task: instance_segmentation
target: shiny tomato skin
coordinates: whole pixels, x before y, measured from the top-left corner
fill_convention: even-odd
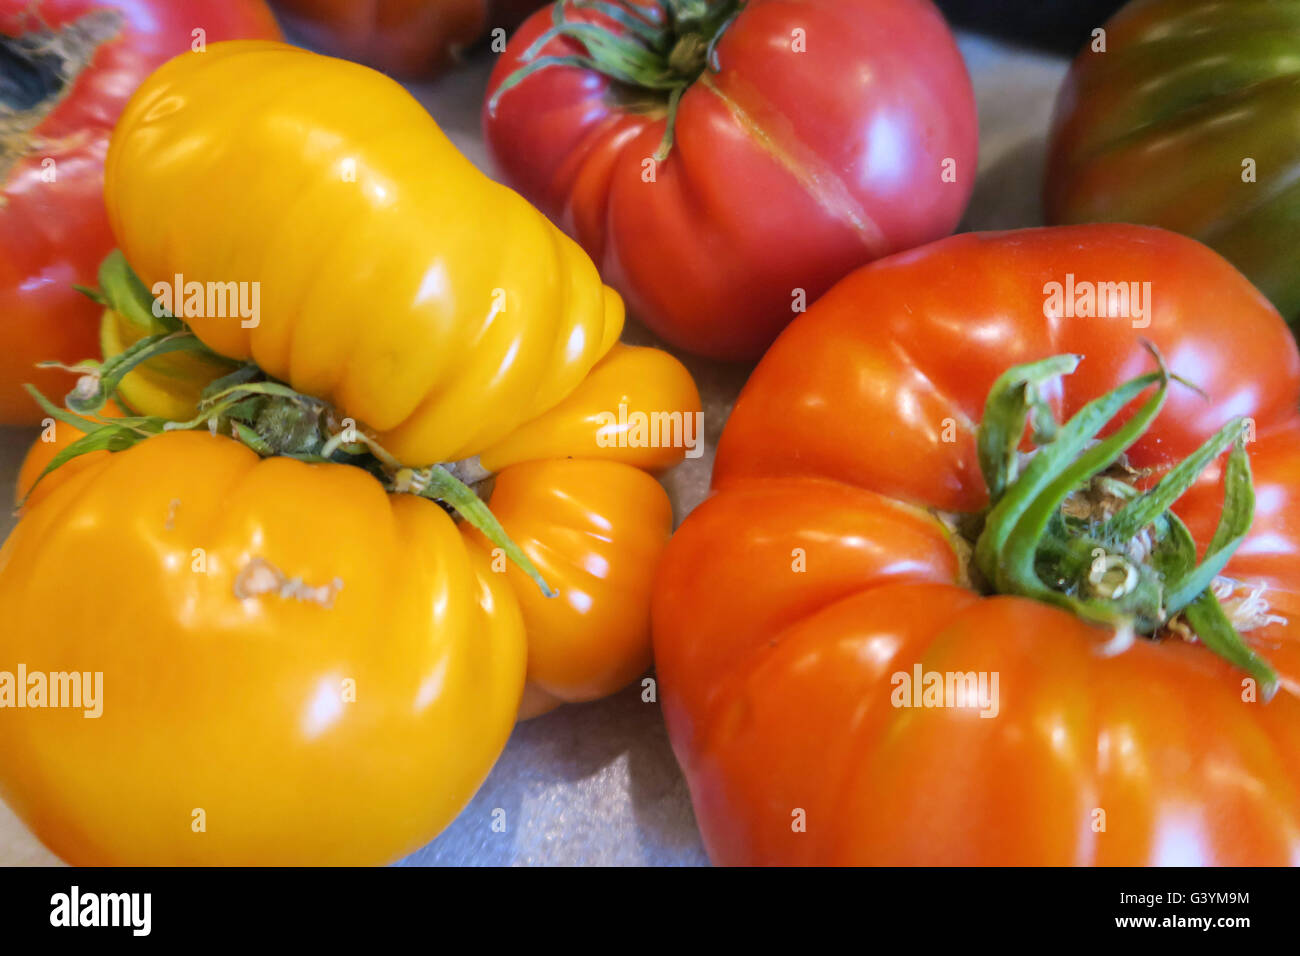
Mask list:
[[[0,179],[0,423],[31,423],[41,420],[40,411],[20,386],[30,381],[56,401],[69,389],[67,373],[33,368],[38,361],[51,360],[73,363],[97,354],[96,330],[100,307],[71,288],[73,284],[95,287],[98,266],[114,244],[103,202],[103,169],[110,133],[130,94],[157,65],[193,46],[198,28],[209,42],[239,38],[279,38],[279,30],[264,0],[38,0],[0,0],[0,32],[15,38],[41,26],[57,31],[94,14],[120,22],[120,32],[96,50],[93,58],[55,107],[32,129],[16,163]],[[51,169],[43,163],[53,159],[54,182],[46,181]]]
[[[649,606],[652,578],[672,532],[672,509],[666,491],[651,475],[621,462],[570,458],[534,461],[505,468],[496,477],[489,505],[512,539],[528,554],[558,596],[548,599],[516,565],[508,564],[504,571],[519,601],[528,637],[528,685],[563,703],[593,700],[616,692],[646,672],[651,664]],[[477,532],[465,532],[490,553],[493,547]]]
[[[513,29],[527,13],[538,6],[542,0],[276,0],[275,9],[283,16],[287,28],[301,35],[313,47],[369,65],[398,77],[425,78],[448,66],[465,49],[494,28]]]
[[[652,578],[673,529],[672,507],[664,488],[650,474],[674,467],[690,451],[682,446],[637,447],[630,441],[614,442],[602,416],[621,406],[651,414],[669,409],[698,419],[701,399],[688,370],[666,351],[617,344],[566,399],[479,456],[481,465],[496,475],[487,503],[510,536],[530,557],[559,596],[547,599],[518,567],[495,554],[494,569],[503,570],[518,599],[529,643],[528,678],[520,720],[564,703],[586,701],[614,693],[645,672],[651,661],[649,605]],[[476,532],[467,528],[464,533],[491,553],[492,547]]]
[[[690,515],[672,541],[656,579],[653,611],[656,662],[670,737],[688,778],[705,843],[714,862],[728,864],[1300,864],[1300,564],[1300,357],[1278,313],[1225,261],[1193,240],[1144,226],[1087,226],[956,237],[863,268],[843,281],[779,338],[743,391],[719,445],[712,498]],[[1135,466],[1161,472],[1235,414],[1255,419],[1251,456],[1258,498],[1256,524],[1225,573],[1251,587],[1264,585],[1274,613],[1286,618],[1245,635],[1282,674],[1283,688],[1268,704],[1251,701],[1242,675],[1201,647],[1176,640],[1140,641],[1116,657],[1097,652],[1110,636],[1059,609],[1018,597],[981,597],[967,585],[953,532],[936,516],[979,509],[986,500],[975,458],[974,429],[993,378],[1012,364],[1069,351],[1084,359],[1053,397],[1060,416],[1151,366],[1143,341],[1156,344],[1173,368],[1207,393],[1175,387],[1161,416],[1130,454]],[[1092,281],[1151,281],[1151,322],[1045,314],[1045,284],[1070,274]],[[895,707],[896,674],[926,671],[999,675],[998,713],[985,719],[977,709]],[[1202,545],[1213,532],[1222,502],[1221,473],[1214,467],[1176,507]]]
[[[797,312],[800,289],[809,303],[855,266],[952,232],[973,186],[977,147],[974,98],[964,64],[944,21],[928,0],[750,1],[716,47],[720,70],[703,74],[682,96],[671,153],[657,166],[651,159],[665,132],[665,113],[593,72],[567,67],[541,70],[507,92],[492,109],[490,96],[521,63],[521,55],[551,23],[550,7],[533,15],[512,38],[492,74],[483,120],[490,152],[505,178],[578,240],[640,319],[671,343],[695,353],[727,359],[755,359]],[[543,47],[544,54],[577,53],[577,45],[560,38]],[[609,24],[600,13],[568,7],[572,18]],[[944,182],[944,163],[953,162],[956,181]]]

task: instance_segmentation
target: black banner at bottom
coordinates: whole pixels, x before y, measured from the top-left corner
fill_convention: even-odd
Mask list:
[[[859,939],[879,926],[916,930],[917,942],[1121,937],[1180,940],[1194,934],[1221,943],[1244,942],[1260,931],[1272,938],[1289,929],[1300,883],[1295,870],[866,870],[776,871],[518,869],[392,870],[227,869],[153,870],[0,869],[0,925],[7,943],[42,937],[78,936],[76,943],[121,942],[317,941],[332,945],[400,932],[435,945],[446,944],[445,932],[479,934],[494,944],[512,932],[554,939],[599,938],[620,946],[638,939],[661,946],[677,931],[692,939],[717,932],[734,942],[736,935],[765,935],[775,927],[822,935],[841,923]]]

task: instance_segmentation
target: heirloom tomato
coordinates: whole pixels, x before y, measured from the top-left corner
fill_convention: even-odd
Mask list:
[[[104,363],[85,363],[65,409],[41,400],[56,426],[33,450],[21,476],[22,518],[0,552],[0,659],[22,661],[28,672],[102,674],[102,714],[91,720],[74,710],[5,709],[0,793],[57,854],[77,863],[374,863],[392,860],[432,839],[468,801],[501,750],[525,695],[530,712],[619,690],[649,665],[649,586],[673,522],[667,494],[650,473],[675,465],[698,435],[699,396],[685,367],[662,351],[618,344],[622,307],[580,250],[517,196],[477,174],[398,85],[363,67],[274,44],[220,44],[162,67],[128,105],[109,151],[106,199],[124,256],[110,256],[99,273],[106,325]],[[255,319],[165,303],[171,282],[259,287]],[[146,380],[128,381],[173,356],[199,360]],[[651,415],[670,430],[654,443],[632,434]],[[376,122],[401,135],[375,137]]]
[[[533,15],[511,39],[492,76],[483,118],[489,149],[505,178],[581,243],[638,317],[669,342],[695,353],[727,359],[755,359],[793,315],[856,265],[946,235],[957,225],[974,183],[978,131],[972,89],[962,58],[942,17],[928,0],[756,0],[747,3],[676,0],[592,4],[563,1]]]
[[[106,165],[105,199],[118,247],[148,289],[218,290],[234,284],[247,314],[234,315],[234,289],[213,309],[175,306],[198,338],[221,357],[255,363],[272,377],[326,401],[377,432],[384,447],[409,466],[454,461],[478,454],[558,402],[611,350],[623,327],[623,304],[579,247],[513,191],[488,179],[458,152],[420,105],[393,80],[365,67],[277,43],[248,41],[211,45],[205,54],[179,56],[156,71],[128,103],[112,139]]]
[[[1119,11],[1075,59],[1056,102],[1044,195],[1049,221],[1063,223],[1118,221],[1157,225],[1198,238],[1225,256],[1264,292],[1290,323],[1300,319],[1300,277],[1290,252],[1300,241],[1300,142],[1294,133],[1300,118],[1300,1],[1224,2],[1220,0],[1136,0]]]
[[[321,50],[357,61],[398,76],[419,77],[430,75],[451,62],[461,51],[495,29],[512,30],[528,12],[540,5],[541,0],[277,0],[276,7],[289,27]]]
[[[72,288],[74,284],[93,285],[96,267],[114,245],[102,202],[104,159],[113,125],[130,94],[155,66],[198,43],[241,38],[277,38],[280,32],[262,0],[0,0],[0,211],[0,424],[34,422],[36,409],[19,386],[32,381],[48,391],[64,382],[58,372],[34,368],[42,360],[78,361],[94,351],[98,308]]]
[[[783,334],[748,381],[719,443],[711,498],[689,516],[669,546],[656,581],[653,611],[656,661],[666,718],[711,858],[719,863],[1024,864],[1300,863],[1300,360],[1279,314],[1233,267],[1196,241],[1149,227],[1098,225],[955,237],[867,266],[843,280]]]

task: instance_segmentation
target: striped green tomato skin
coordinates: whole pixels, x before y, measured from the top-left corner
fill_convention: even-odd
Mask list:
[[[1216,249],[1247,275],[1291,323],[1300,318],[1300,268],[1295,264],[1300,243],[1300,0],[1134,0],[1112,18],[1076,58],[1059,94],[1051,132],[1044,189],[1044,207],[1050,223],[1129,222],[1162,226],[1195,237]]]

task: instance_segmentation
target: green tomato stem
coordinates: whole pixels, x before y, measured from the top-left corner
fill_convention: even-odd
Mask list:
[[[1063,355],[1009,369],[992,387],[977,436],[978,459],[989,491],[990,505],[974,548],[975,566],[995,592],[1026,596],[1067,609],[1084,620],[1114,628],[1117,633],[1154,635],[1180,613],[1207,648],[1258,679],[1263,700],[1275,693],[1279,679],[1267,661],[1250,649],[1224,612],[1211,587],[1245,537],[1253,520],[1254,492],[1243,436],[1245,420],[1233,419],[1147,491],[1141,491],[1113,473],[1124,468],[1123,454],[1144,434],[1162,410],[1170,383],[1178,381],[1152,346],[1158,370],[1137,377],[1085,405],[1066,424],[1057,426],[1044,392],[1049,383],[1077,369],[1077,356]],[[1190,531],[1171,509],[1205,469],[1231,448],[1224,473],[1225,500],[1218,527],[1200,563]],[[1109,503],[1096,512],[1080,515],[1066,504],[1087,491]],[[1025,465],[1019,449],[1028,428],[1037,447]],[[1156,390],[1125,420],[1114,428],[1121,414],[1147,390]]]
[[[618,0],[561,0],[552,5],[553,25],[536,38],[520,57],[521,65],[502,82],[487,104],[489,114],[494,114],[502,98],[527,78],[542,70],[559,67],[573,67],[597,72],[625,86],[667,95],[665,131],[654,158],[661,163],[667,159],[674,142],[676,118],[682,95],[706,69],[719,70],[716,50],[720,39],[744,9],[742,0],[660,0],[655,11],[630,6]],[[603,24],[568,19],[568,10],[587,10],[599,13],[621,26],[627,32],[622,36]],[[542,55],[543,48],[560,37],[571,41],[582,49],[580,54]]]

